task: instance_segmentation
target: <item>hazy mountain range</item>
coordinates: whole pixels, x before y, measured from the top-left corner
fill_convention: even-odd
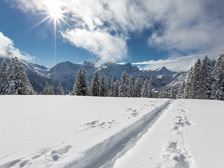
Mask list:
[[[165,67],[162,67],[156,70],[142,70],[137,67],[132,65],[131,63],[123,64],[108,63],[100,66],[99,67],[94,64],[89,62],[85,62],[82,64],[76,64],[68,61],[59,63],[52,67],[53,68],[48,68],[42,65],[21,61],[26,71],[30,81],[33,87],[37,92],[41,92],[46,82],[47,81],[53,85],[57,85],[57,84],[61,83],[64,89],[68,92],[72,90],[73,88],[75,78],[78,71],[81,68],[85,70],[87,74],[87,80],[90,85],[94,72],[98,71],[99,73],[104,75],[109,82],[115,79],[119,79],[122,73],[126,71],[130,77],[137,77],[151,80],[152,84],[154,88],[159,90],[165,87],[171,87],[179,83],[183,80],[186,73],[184,72],[174,72],[170,70]],[[7,59],[1,58],[0,63],[4,61],[8,61]]]

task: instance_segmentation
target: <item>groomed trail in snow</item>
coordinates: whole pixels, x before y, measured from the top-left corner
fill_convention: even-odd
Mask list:
[[[224,157],[224,124],[223,120],[224,114],[224,102],[220,101],[192,100],[176,100],[162,115],[158,120],[139,140],[133,148],[128,151],[125,155],[116,160],[114,168],[125,168],[123,167],[132,168],[223,168],[224,164],[223,155]]]
[[[170,100],[166,99],[123,98],[104,98],[82,97],[60,96],[0,96],[1,105],[0,118],[0,130],[1,134],[0,143],[0,168],[46,168],[50,167],[57,168],[87,168],[108,167],[112,166],[115,161],[134,145],[160,115],[170,102]]]
[[[126,128],[122,130],[116,134],[110,137],[101,143],[88,150],[82,158],[65,165],[65,167],[72,168],[96,168],[103,167],[107,168],[112,167],[114,163],[119,156],[120,155],[130,148],[145,132],[150,127],[163,111],[170,103],[172,101],[167,101],[167,102],[160,106],[154,109],[140,118],[140,119]]]

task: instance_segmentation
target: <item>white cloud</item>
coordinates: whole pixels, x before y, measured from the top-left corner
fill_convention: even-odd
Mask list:
[[[22,53],[19,49],[14,47],[14,44],[12,40],[4,35],[1,31],[0,34],[0,56],[3,57],[18,57],[16,58],[27,60],[31,60],[31,58],[28,54],[24,53]]]
[[[155,31],[149,39],[149,44],[168,50],[184,51],[210,52],[217,50],[224,52],[224,48],[222,44],[224,43],[224,38],[219,38],[224,36],[224,21],[221,10],[217,10],[212,8],[211,4],[214,6],[224,6],[224,4],[217,0],[215,0],[208,5],[209,0],[187,0],[189,1],[181,0],[172,0],[168,2],[161,3],[159,7],[164,6],[161,18],[164,19],[162,23],[164,27],[162,31],[157,32]],[[220,16],[214,14],[216,11]],[[169,2],[170,6],[166,4]],[[160,3],[161,0],[156,2]]]
[[[122,60],[125,55],[127,54],[126,45],[126,41],[122,38],[117,36],[113,36],[107,33],[108,32],[98,31],[88,31],[84,29],[74,29],[72,30],[68,30],[64,32],[66,33],[62,33],[62,36],[73,44],[77,46],[77,47],[81,47],[86,49],[92,52],[92,53],[100,56],[100,62],[98,63],[112,62],[120,60]]]
[[[171,70],[176,72],[185,71],[189,70],[191,66],[192,66],[195,61],[195,57],[191,58],[189,63],[187,64],[186,65],[186,61],[189,61],[188,58],[184,57],[180,57],[180,58],[173,59],[169,59],[155,60],[157,61],[152,60],[143,62],[135,63],[132,64],[138,66],[142,69],[149,70],[155,70],[164,66]]]
[[[191,55],[187,56],[177,57],[173,57],[166,59],[154,60],[139,62],[133,63],[133,65],[136,65],[143,69],[148,70],[154,70],[160,68],[164,66],[169,69],[176,72],[186,71],[190,70],[191,66],[195,63],[198,58],[203,58],[203,56],[201,55]]]
[[[175,52],[182,53],[206,53],[215,52],[219,53],[224,52],[223,42],[224,44],[224,11],[223,13],[224,3],[219,0],[134,0],[114,0],[110,1],[106,0],[57,0],[62,3],[62,9],[69,18],[68,22],[72,26],[62,32],[63,36],[64,37],[78,47],[84,48],[98,55],[101,59],[101,61],[120,61],[121,58],[125,58],[127,51],[126,41],[132,32],[142,32],[147,29],[151,29],[153,34],[148,37],[149,45],[152,47],[156,47],[160,49],[166,50],[171,53]],[[49,1],[55,2],[55,0],[15,0],[17,6],[24,11],[37,13],[46,10],[46,2]],[[121,49],[125,49],[122,53]],[[160,25],[159,28],[155,25]],[[87,42],[89,40],[92,42]]]

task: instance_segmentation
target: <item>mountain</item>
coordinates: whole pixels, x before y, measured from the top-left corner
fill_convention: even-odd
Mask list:
[[[40,93],[42,90],[46,82],[48,82],[55,86],[61,83],[64,89],[68,92],[72,90],[73,88],[75,78],[78,71],[81,68],[85,70],[87,74],[87,80],[89,85],[90,85],[93,75],[96,71],[100,74],[103,74],[109,83],[112,80],[119,79],[125,70],[130,77],[136,77],[144,79],[147,79],[151,81],[154,88],[158,90],[167,86],[169,86],[175,81],[179,81],[184,79],[181,77],[182,73],[173,72],[165,67],[160,68],[155,70],[141,70],[136,66],[134,66],[130,63],[123,64],[109,63],[99,66],[99,67],[92,63],[86,62],[82,64],[75,64],[69,61],[63,62],[56,64],[53,68],[48,68],[44,66],[23,61],[21,61],[26,71],[34,90]],[[0,59],[0,63],[4,61],[8,59]]]
[[[111,63],[107,63],[109,64],[102,65],[102,66],[98,68],[98,72],[101,74],[105,74],[103,75],[109,80],[119,79],[124,71],[125,71],[130,75],[128,76],[132,77],[140,76],[140,71],[136,66],[132,66],[130,63],[124,64],[119,64]]]
[[[59,81],[61,83],[65,90],[69,91],[73,88],[75,76],[76,76],[77,72],[81,67],[81,65],[79,64],[74,64],[70,62],[66,61],[68,62],[63,62],[56,65],[50,69],[49,70],[46,76],[55,81]]]

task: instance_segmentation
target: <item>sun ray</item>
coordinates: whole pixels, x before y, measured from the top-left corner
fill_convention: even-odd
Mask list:
[[[66,17],[64,12],[63,5],[57,0],[47,0],[45,1],[44,2],[45,8],[43,14],[41,11],[41,15],[45,15],[47,17],[44,17],[41,21],[37,23],[25,32],[23,34],[27,33],[31,31],[45,22],[49,23],[47,24],[51,23],[53,27],[53,29],[51,29],[53,34],[54,48],[54,62],[56,65],[57,59],[57,38],[58,28],[61,28],[62,24],[64,24],[68,26],[68,27],[72,27],[65,19],[69,17]]]
[[[21,34],[21,36],[33,30],[45,22],[50,19],[50,16],[48,16],[46,17],[39,22],[37,23],[33,26]]]
[[[57,60],[57,31],[58,31],[57,29],[59,25],[60,27],[62,22],[68,25],[66,21],[64,19],[64,13],[62,8],[62,4],[59,3],[59,1],[55,1],[49,0],[50,1],[45,1],[46,9],[46,14],[48,17],[49,21],[53,23],[53,27],[54,41],[54,64],[56,64]]]

